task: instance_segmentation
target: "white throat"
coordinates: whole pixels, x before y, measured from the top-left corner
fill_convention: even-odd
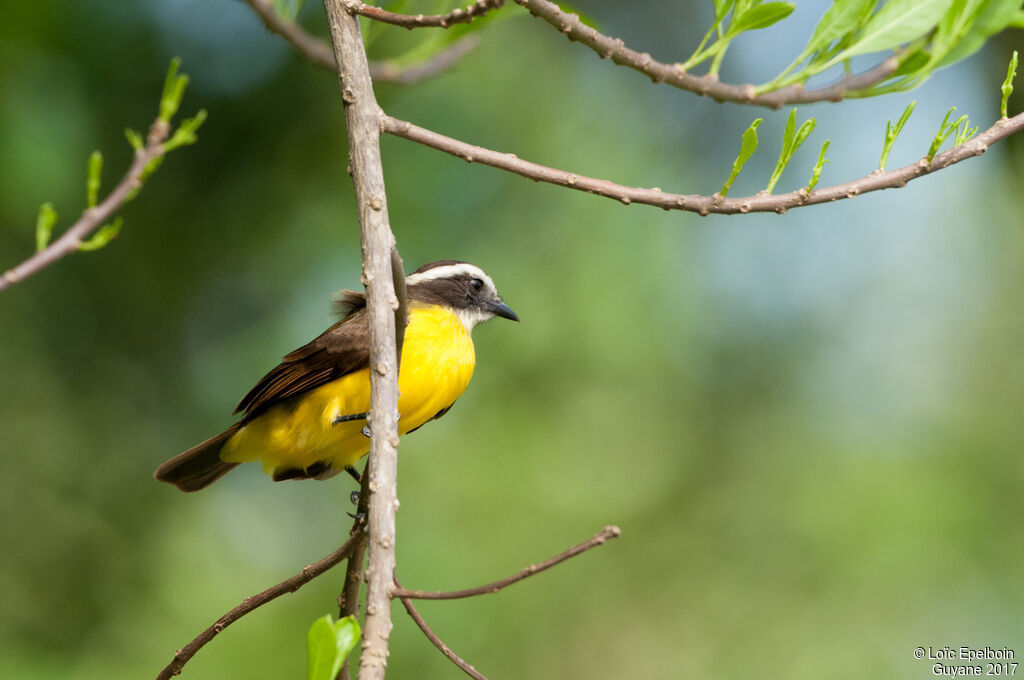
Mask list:
[[[467,332],[471,333],[474,327],[479,324],[494,317],[493,313],[478,309],[455,309],[454,312],[463,325]]]

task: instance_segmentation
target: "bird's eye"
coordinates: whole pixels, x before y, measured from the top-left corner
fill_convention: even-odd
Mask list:
[[[470,284],[475,291],[480,291],[484,285],[482,280],[475,278],[470,281]]]

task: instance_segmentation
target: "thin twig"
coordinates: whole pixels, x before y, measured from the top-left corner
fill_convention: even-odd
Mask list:
[[[101,203],[85,211],[80,218],[59,237],[42,250],[37,252],[20,264],[0,275],[0,290],[25,279],[67,255],[77,251],[84,238],[98,228],[112,216],[141,185],[146,166],[154,159],[164,154],[163,143],[171,130],[169,124],[158,119],[152,125],[148,134],[146,146],[135,151],[133,160],[126,174]]]
[[[886,80],[898,68],[898,60],[891,56],[872,69],[858,74],[848,74],[832,85],[808,90],[801,84],[796,84],[758,95],[753,84],[736,85],[720,82],[713,76],[697,76],[682,70],[678,64],[668,64],[655,60],[650,54],[637,52],[627,47],[621,39],[611,38],[582,23],[576,14],[563,12],[557,4],[546,0],[514,0],[533,15],[542,19],[556,28],[572,41],[578,41],[591,49],[604,59],[610,59],[615,63],[644,73],[656,83],[664,82],[675,87],[717,100],[777,108],[792,104],[825,101],[839,102],[850,92],[867,88]]]
[[[441,73],[450,68],[479,44],[474,36],[465,36],[435,55],[421,62],[403,66],[392,60],[369,62],[370,75],[374,81],[412,84]],[[319,66],[336,72],[336,61],[330,44],[307,33],[298,23],[285,20],[275,12],[270,0],[244,0],[262,20],[267,30],[278,34],[291,44],[302,57]]]
[[[407,85],[417,83],[444,73],[454,66],[479,45],[480,41],[479,37],[475,35],[467,35],[460,38],[433,56],[420,62],[406,65],[401,65],[393,60],[387,60],[371,62],[370,67],[371,76],[374,82],[386,82]]]
[[[862,194],[889,188],[902,188],[907,182],[984,153],[990,145],[1008,137],[1024,128],[1024,112],[1010,118],[1000,119],[988,129],[962,144],[939,154],[929,163],[926,158],[898,169],[886,172],[874,172],[856,180],[808,192],[804,189],[775,195],[761,193],[749,197],[724,198],[719,195],[676,194],[665,192],[658,188],[630,187],[541,165],[520,159],[514,154],[500,152],[466,143],[388,116],[383,117],[382,131],[446,152],[469,162],[478,162],[515,173],[532,180],[545,182],[618,200],[624,204],[641,203],[666,209],[695,212],[701,215],[764,212],[785,213],[788,209],[852,198]]]
[[[361,15],[374,20],[410,29],[422,27],[437,27],[446,28],[457,23],[468,23],[494,9],[499,8],[504,4],[504,0],[478,0],[464,8],[459,8],[445,14],[437,15],[408,15],[388,11],[375,6],[354,0],[345,0],[346,9],[350,12]]]
[[[369,458],[364,474],[368,475],[368,551],[366,616],[359,673],[360,680],[383,680],[387,663],[389,635],[392,627],[390,605],[395,559],[397,495],[398,399],[398,361],[396,311],[403,311],[395,287],[394,236],[390,228],[380,148],[380,108],[375,98],[357,15],[347,12],[341,0],[324,0],[345,112],[349,145],[349,164],[355,189],[363,255],[363,278],[366,289],[370,352],[369,359],[371,384],[369,425],[371,432]]]
[[[487,678],[478,671],[470,664],[453,652],[437,635],[424,620],[408,597],[401,597],[401,601],[407,612],[428,639],[451,661],[468,675],[476,680],[487,680]],[[401,591],[401,585],[395,575],[394,581],[397,588]]]
[[[616,538],[622,533],[618,526],[607,526],[591,538],[563,552],[540,563],[528,566],[512,576],[478,587],[455,591],[431,591],[411,590],[400,588],[393,593],[394,597],[404,598],[439,600],[457,599],[495,593],[509,586],[546,570],[595,547],[602,545],[610,539]]]
[[[336,64],[332,48],[328,43],[309,34],[300,27],[297,23],[285,20],[277,14],[273,7],[271,0],[244,0],[263,21],[267,30],[277,33],[287,40],[304,58],[313,63],[335,71]]]
[[[367,502],[370,494],[368,486],[369,477],[365,472],[365,467],[361,480],[359,498],[351,534],[357,538],[347,563],[345,580],[342,592],[339,597],[339,619],[348,616],[359,617],[359,595],[363,577],[363,572],[367,542],[365,530],[368,507]],[[339,680],[349,680],[350,676],[349,667],[349,659],[346,658],[337,676]]]
[[[352,536],[339,548],[322,559],[303,568],[300,573],[262,592],[244,599],[241,604],[226,613],[183,648],[176,651],[172,660],[157,676],[157,680],[166,680],[180,673],[184,665],[193,657],[196,652],[208,643],[218,634],[231,624],[250,612],[284,594],[294,592],[307,583],[336,565],[348,557],[354,546],[361,536],[362,531]]]

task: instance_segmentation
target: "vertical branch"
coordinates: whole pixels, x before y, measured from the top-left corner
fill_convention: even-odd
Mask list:
[[[359,537],[354,544],[347,563],[346,574],[342,591],[339,597],[339,619],[349,616],[359,619],[359,595],[363,580],[363,574],[367,541],[365,525],[368,508],[367,502],[370,494],[368,487],[369,475],[364,471],[361,481],[355,521],[353,526],[352,533]],[[338,680],[350,680],[349,658],[346,658],[337,676]]]
[[[363,275],[366,288],[370,349],[371,399],[368,421],[372,434],[367,468],[369,493],[368,531],[367,604],[359,677],[363,680],[378,680],[384,677],[388,653],[388,641],[392,626],[390,606],[395,564],[395,515],[396,509],[398,369],[394,310],[400,308],[393,280],[392,253],[396,243],[389,225],[379,143],[381,112],[374,95],[366,56],[357,18],[347,12],[341,0],[324,0],[336,60],[348,131],[350,163],[358,207],[363,253]]]

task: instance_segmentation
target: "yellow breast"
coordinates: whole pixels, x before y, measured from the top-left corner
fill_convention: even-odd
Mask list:
[[[366,412],[370,407],[369,369],[363,369],[321,386],[292,400],[275,406],[262,415],[243,426],[222,449],[221,458],[227,462],[245,462],[259,459],[266,473],[295,468],[305,469],[319,462],[326,462],[336,471],[353,464],[369,451],[369,439],[362,434],[364,419],[332,425],[336,417]],[[456,315],[447,308],[413,302],[409,308],[410,321],[406,331],[399,377],[399,433],[403,434],[422,425],[442,410],[451,406],[467,387],[475,367],[475,352],[470,334]]]

